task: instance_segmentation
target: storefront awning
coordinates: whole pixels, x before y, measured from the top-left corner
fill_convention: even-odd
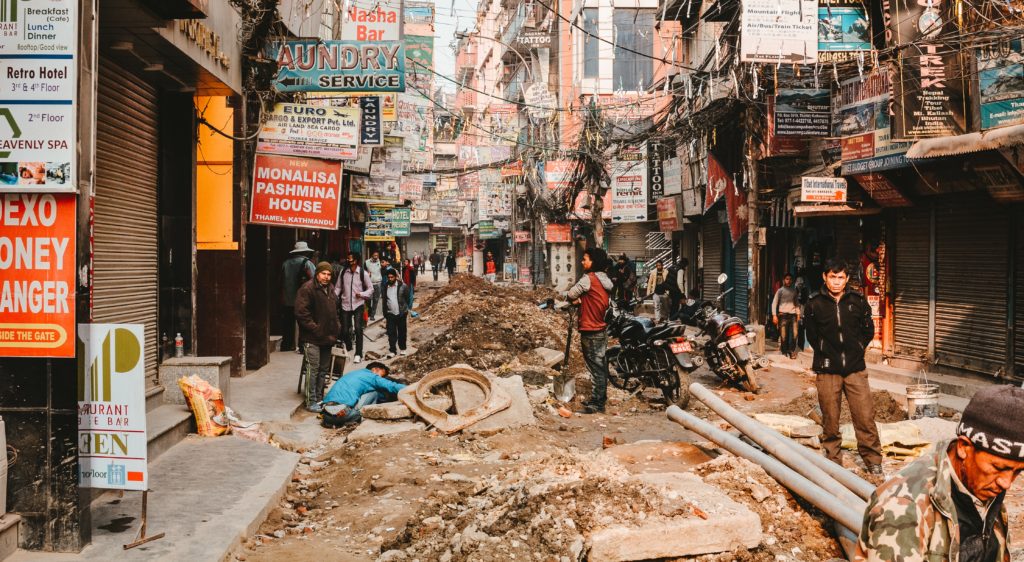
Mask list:
[[[800,218],[830,216],[863,216],[880,214],[882,209],[875,207],[867,207],[855,206],[844,204],[829,204],[827,205],[815,204],[808,205],[804,204],[798,204],[793,207],[793,212],[795,217]]]
[[[1024,145],[1024,124],[991,130],[949,137],[942,137],[917,141],[906,153],[906,158],[913,160],[947,157],[998,149],[1020,145]]]

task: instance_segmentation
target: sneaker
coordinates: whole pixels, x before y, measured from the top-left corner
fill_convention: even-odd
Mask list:
[[[408,353],[406,349],[401,349],[399,352],[400,355],[404,356],[408,355]]]
[[[306,407],[307,411],[318,414],[323,411],[323,407],[322,402],[317,402]]]
[[[880,477],[884,478],[885,474],[882,466],[880,465],[871,465],[867,467],[867,471],[871,476]]]
[[[353,361],[354,364],[358,364],[362,362],[362,356],[360,355],[355,355]]]
[[[396,356],[394,352],[389,352],[382,358],[386,360],[394,358]]]
[[[793,360],[797,359],[798,355],[798,353],[797,352],[793,352],[791,353],[790,354],[790,359],[794,359]]]

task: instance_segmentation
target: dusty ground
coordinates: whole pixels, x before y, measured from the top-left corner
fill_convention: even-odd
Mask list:
[[[235,558],[242,560],[263,561],[319,559],[349,561],[390,560],[492,561],[527,560],[566,562],[584,557],[587,533],[606,524],[667,517],[691,517],[695,515],[630,480],[630,472],[674,472],[691,470],[760,516],[765,539],[755,550],[697,557],[709,561],[825,561],[842,555],[831,535],[828,519],[791,495],[759,467],[718,450],[666,419],[657,390],[634,397],[611,388],[607,415],[561,417],[553,400],[535,404],[536,426],[504,431],[488,437],[415,431],[364,442],[345,443],[349,429],[327,431],[318,448],[306,452],[283,501]],[[419,352],[395,363],[400,374],[411,381],[439,367],[464,362],[492,372],[538,345],[564,350],[565,322],[560,314],[535,308],[548,294],[495,287],[461,275],[443,290],[417,289],[421,319],[410,323],[412,340]],[[813,380],[809,374],[774,368],[761,372],[765,392],[757,396],[721,386],[709,371],[698,371],[694,377],[742,411],[805,414],[813,400]],[[881,421],[902,420],[902,408],[889,394],[875,394]],[[1008,500],[1017,537],[1024,539],[1023,501],[1019,493]],[[568,367],[577,377],[577,393],[590,392],[577,350]],[[721,419],[694,399],[689,411],[723,425]],[[542,368],[534,379],[524,374],[528,391],[547,384]],[[696,443],[628,445],[604,451],[605,446],[646,440]],[[885,468],[895,472],[905,461],[889,460]],[[853,454],[847,454],[848,464],[859,471]]]

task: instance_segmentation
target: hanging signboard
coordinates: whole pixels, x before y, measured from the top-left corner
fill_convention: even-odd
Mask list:
[[[348,0],[345,4],[347,8],[345,16],[341,18],[341,40],[357,42],[396,41],[403,39],[402,31],[403,17],[401,0]]]
[[[852,177],[868,194],[880,207],[901,207],[912,206],[912,202],[903,195],[898,189],[885,175],[877,173],[862,174],[854,175]]]
[[[114,489],[140,491],[148,490],[147,422],[145,396],[145,346],[144,326],[135,324],[79,324],[78,336],[80,352],[78,356],[78,485],[82,488]]]
[[[393,236],[398,237],[406,237],[411,236],[411,227],[412,213],[410,208],[406,207],[395,207],[390,210],[388,216]]]
[[[819,64],[844,62],[863,56],[863,52],[872,50],[870,21],[865,9],[865,5],[859,0],[820,0],[818,8],[818,60]]]
[[[78,29],[77,0],[52,0],[44,4],[13,0],[0,0],[0,89],[0,192],[76,192],[76,167],[77,113],[76,109]]]
[[[569,224],[550,223],[545,226],[545,241],[551,243],[566,243],[571,242],[571,228]]]
[[[313,91],[330,92],[405,92],[405,49],[403,41],[383,41],[293,40],[275,45],[276,51],[272,54],[278,65],[278,73],[273,82],[276,89],[281,92]]]
[[[423,189],[424,183],[422,176],[412,175],[405,175],[401,178],[400,187],[400,199],[403,201],[420,201],[423,197]]]
[[[984,130],[1024,123],[1024,51],[1022,39],[1002,40],[975,50],[978,73],[979,96],[978,94],[980,128]]]
[[[513,238],[515,243],[529,243],[532,239],[530,231],[526,230],[516,230],[513,234]]]
[[[322,107],[300,104],[278,103],[268,115],[267,120],[261,127],[257,143],[257,152],[295,156],[306,156],[329,159],[351,160],[356,159],[360,136],[360,108]]]
[[[518,282],[525,284],[532,284],[532,273],[531,268],[527,267],[520,267],[518,273]]]
[[[380,96],[365,96],[359,98],[360,120],[360,129],[359,144],[362,146],[378,146],[382,144],[383,132],[383,127],[381,111],[381,100]]]
[[[257,154],[255,158],[253,185],[249,222],[259,224],[316,229],[337,229],[340,204],[342,167],[340,162],[318,159],[262,154]]]
[[[611,161],[610,172],[610,190],[612,194],[612,222],[620,223],[629,222],[643,222],[647,220],[648,193],[648,177],[646,155],[646,146],[621,151],[615,160]]]
[[[554,116],[557,105],[557,99],[554,93],[549,90],[546,84],[540,83],[534,83],[527,87],[523,92],[527,112],[530,117],[537,120],[543,120],[550,119]]]
[[[773,110],[774,116],[774,134],[781,136],[820,137],[828,137],[831,133],[831,89],[780,89],[775,97]]]
[[[830,203],[845,203],[847,200],[847,182],[844,178],[828,177],[802,177],[800,202]]]
[[[890,97],[890,80],[887,72],[876,71],[859,78],[854,78],[841,83],[834,98],[833,136],[841,137],[842,175],[871,172],[903,167],[908,165],[905,155],[911,143],[890,141],[890,122],[888,108]]]
[[[0,314],[0,357],[75,357],[76,225],[76,196],[71,194],[3,193],[0,197]]]
[[[818,9],[817,0],[747,0],[742,2],[740,48],[741,62],[812,64],[817,63],[818,38],[817,31],[818,21]]]
[[[482,220],[478,222],[478,236],[479,240],[496,239],[500,237],[500,231],[495,226],[494,222],[491,220]]]
[[[682,193],[682,163],[681,159],[677,157],[669,158],[664,161],[664,195],[675,195]]]
[[[647,175],[648,189],[648,205],[655,205],[666,194],[665,185],[665,173],[664,166],[666,147],[659,142],[652,141],[648,143]]]
[[[905,46],[897,51],[892,87],[893,94],[891,107],[893,140],[918,139],[960,135],[966,131],[966,96],[965,67],[961,50],[944,43],[943,37],[960,35],[955,16],[950,8],[951,0],[930,0],[926,2],[886,2],[889,6],[889,28],[886,35],[891,44]]]
[[[398,94],[394,93],[372,92],[341,93],[327,92],[311,92],[306,92],[307,104],[319,106],[344,107],[360,107],[360,98],[369,97],[377,97],[380,102],[380,114],[383,122],[393,122],[397,120],[397,104]]]
[[[524,28],[519,31],[515,41],[515,46],[522,48],[529,49],[550,48],[552,45],[552,36],[550,32],[542,30],[530,29]]]
[[[575,163],[570,160],[554,160],[545,162],[544,167],[544,180],[548,191],[565,190],[570,188],[572,176],[575,168]]]
[[[395,240],[395,236],[393,232],[389,214],[391,206],[369,205],[366,220],[364,224],[363,239],[368,242],[391,242]]]
[[[657,202],[657,209],[660,232],[672,232],[678,230],[682,230],[683,221],[682,212],[682,201],[679,195],[665,197]]]

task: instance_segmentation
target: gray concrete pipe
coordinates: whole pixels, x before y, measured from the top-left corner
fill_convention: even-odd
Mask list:
[[[875,486],[834,462],[802,445],[791,438],[785,436],[774,429],[761,424],[766,430],[775,436],[781,441],[796,451],[805,459],[819,468],[866,501],[870,499],[871,494],[875,491]]]
[[[669,419],[723,447],[732,453],[763,466],[764,470],[781,484],[817,507],[844,526],[850,529],[860,529],[862,525],[864,506],[855,507],[849,505],[774,458],[745,443],[738,438],[675,406],[671,406],[666,410]]]
[[[692,396],[702,402],[784,464],[855,509],[863,513],[867,503],[823,470],[805,459],[805,457],[781,440],[772,435],[763,425],[735,409],[699,383],[692,383],[689,388]]]

